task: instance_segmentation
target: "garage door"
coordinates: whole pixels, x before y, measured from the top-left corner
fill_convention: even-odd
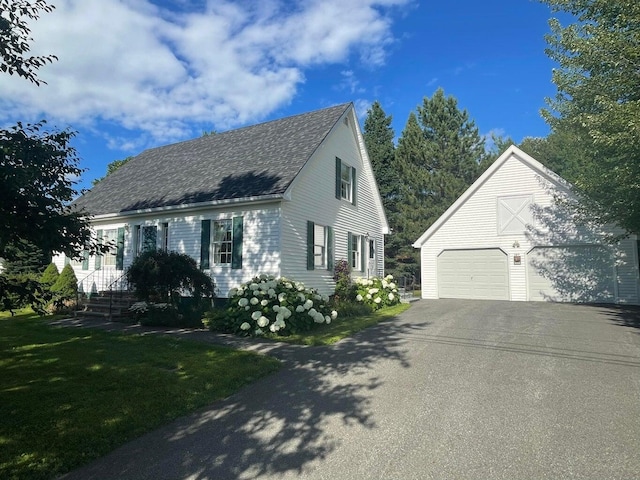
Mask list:
[[[535,247],[528,253],[527,278],[528,282],[529,300],[538,301],[547,301],[593,303],[607,303],[615,301],[614,278],[614,264],[611,252],[604,247],[595,245],[585,245],[583,246],[546,247]]]
[[[509,300],[509,284],[507,255],[499,249],[475,249],[473,250],[445,250],[438,256],[438,292],[440,298],[492,299]]]

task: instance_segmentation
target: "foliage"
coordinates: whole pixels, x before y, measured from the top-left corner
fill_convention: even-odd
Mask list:
[[[389,217],[393,232],[385,248],[388,258],[387,269],[397,277],[407,275],[420,276],[419,252],[411,246],[424,232],[470,185],[497,156],[486,153],[484,139],[466,110],[460,110],[454,97],[445,95],[443,89],[438,89],[431,98],[425,97],[422,104],[415,112],[411,112],[396,148],[396,161],[402,182],[397,201],[397,210]]]
[[[31,41],[29,23],[39,18],[40,12],[49,13],[56,7],[43,0],[36,0],[32,2],[11,0],[0,0],[0,71],[11,75],[15,74],[38,85],[45,82],[37,77],[36,70],[48,63],[58,59],[55,55],[41,56],[28,56],[30,49],[29,41]]]
[[[576,193],[583,199],[584,210],[601,223],[616,223],[632,233],[640,233],[640,185],[637,180],[640,176],[640,78],[637,71],[640,64],[640,4],[635,0],[596,0],[588,2],[580,0],[541,0],[557,12],[568,13],[576,17],[575,22],[563,27],[558,19],[550,20],[551,34],[547,35],[547,54],[560,65],[553,73],[553,80],[558,90],[556,98],[547,100],[551,110],[543,113],[554,132],[576,138],[584,153],[573,181]]]
[[[202,319],[205,311],[209,310],[209,305],[205,302],[194,301],[194,299],[188,297],[186,298],[180,298],[175,304],[165,303],[161,303],[135,302],[129,309],[133,314],[134,318],[142,325],[149,326],[190,327],[201,328],[203,325]]]
[[[302,283],[263,274],[230,291],[225,315],[221,315],[217,312],[209,316],[211,328],[245,336],[259,336],[269,332],[280,335],[285,335],[307,331],[319,324],[328,324],[337,318],[338,313],[330,307],[330,298],[319,294],[316,289],[308,288]]]
[[[46,313],[45,307],[49,302],[51,298],[48,289],[43,287],[38,280],[37,274],[27,273],[28,274],[5,275],[0,275],[0,311],[9,311],[13,317],[16,310],[31,306],[35,312],[42,315]]]
[[[92,185],[95,186],[105,178],[113,173],[118,169],[124,165],[134,157],[130,156],[124,159],[118,160],[111,162],[107,165],[107,171],[105,176],[92,180]]]
[[[338,300],[342,298],[346,299],[351,296],[352,291],[351,268],[346,260],[343,259],[336,262],[334,268],[334,280],[336,283],[334,298]]]
[[[55,282],[50,288],[53,303],[58,311],[64,310],[67,307],[74,305],[77,298],[77,285],[78,281],[76,276],[72,267],[69,264],[65,266]]]
[[[363,138],[371,161],[374,174],[385,209],[389,211],[398,195],[400,186],[400,179],[395,157],[394,132],[391,126],[392,117],[386,115],[379,102],[375,101],[369,109],[364,123]]]
[[[123,335],[95,330],[53,327],[49,324],[51,317],[40,320],[33,314],[6,318],[0,320],[0,402],[4,414],[0,418],[0,438],[5,439],[0,450],[0,479],[46,479],[55,478],[111,451],[123,444],[175,419],[232,394],[245,385],[278,369],[280,363],[272,358],[212,345],[153,335]]]
[[[360,278],[356,279],[356,284],[357,288],[355,301],[368,305],[374,310],[378,310],[385,307],[389,307],[400,303],[400,298],[396,285],[393,281],[393,275],[388,275],[383,279],[376,277],[368,279]]]
[[[57,267],[54,263],[50,263],[47,267],[42,274],[40,278],[40,283],[46,288],[51,288],[55,284],[58,279],[60,275]]]
[[[181,293],[186,292],[197,298],[214,296],[214,284],[210,277],[199,269],[196,262],[188,255],[175,252],[167,252],[159,250],[145,252],[136,258],[128,269],[126,274],[128,282],[134,287],[137,297],[145,301],[157,301],[161,303],[172,303],[176,305]]]
[[[78,166],[79,161],[70,143],[74,134],[69,131],[49,132],[43,130],[45,121],[30,125],[19,124],[8,129],[0,129],[0,218],[3,227],[0,231],[0,256],[9,260],[13,259],[11,247],[20,242],[26,242],[47,253],[54,251],[64,252],[70,257],[76,257],[91,237],[88,221],[81,212],[75,211],[68,205],[78,193],[74,187],[75,179],[83,172]]]
[[[8,275],[15,274],[23,274],[30,273],[37,274],[41,273],[43,269],[51,260],[51,255],[34,245],[22,240],[20,240],[7,246],[5,250],[6,257],[3,263],[3,269],[2,274]]]

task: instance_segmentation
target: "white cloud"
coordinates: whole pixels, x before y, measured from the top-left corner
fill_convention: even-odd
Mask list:
[[[154,5],[147,0],[58,0],[53,13],[42,15],[32,26],[33,54],[56,54],[60,60],[39,70],[39,76],[49,84],[37,88],[23,79],[0,75],[0,121],[8,121],[14,114],[18,119],[47,117],[55,121],[95,128],[102,120],[133,130],[141,130],[156,139],[165,140],[182,137],[196,124],[214,125],[221,130],[259,119],[291,101],[305,78],[305,68],[347,61],[354,55],[367,65],[378,66],[384,62],[386,47],[393,41],[389,7],[406,4],[408,0],[337,0],[236,2],[227,0],[210,0],[198,11],[170,11]],[[351,91],[358,87],[352,77]]]

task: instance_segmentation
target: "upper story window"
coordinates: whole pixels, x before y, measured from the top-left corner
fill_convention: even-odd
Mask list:
[[[357,187],[356,183],[357,177],[355,168],[343,162],[340,158],[336,157],[336,190],[335,194],[337,199],[344,200],[353,204],[354,206],[356,203],[356,197]]]
[[[352,170],[350,166],[342,164],[341,169],[341,198],[350,202],[351,202],[352,198],[352,184],[353,186],[352,177]]]

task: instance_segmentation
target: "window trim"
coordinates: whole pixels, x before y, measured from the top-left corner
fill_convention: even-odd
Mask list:
[[[218,219],[212,219],[210,245],[210,250],[211,266],[230,267],[233,261],[233,249],[234,245],[233,230],[233,222],[232,218],[222,218]],[[224,239],[220,240],[215,240],[216,230],[217,232],[216,224],[220,225],[225,224]],[[221,259],[223,255],[229,260],[224,262],[215,260],[217,259]],[[223,245],[228,245],[228,251],[222,251]],[[216,248],[219,244],[221,251],[216,253]],[[226,239],[227,235],[230,239]]]

